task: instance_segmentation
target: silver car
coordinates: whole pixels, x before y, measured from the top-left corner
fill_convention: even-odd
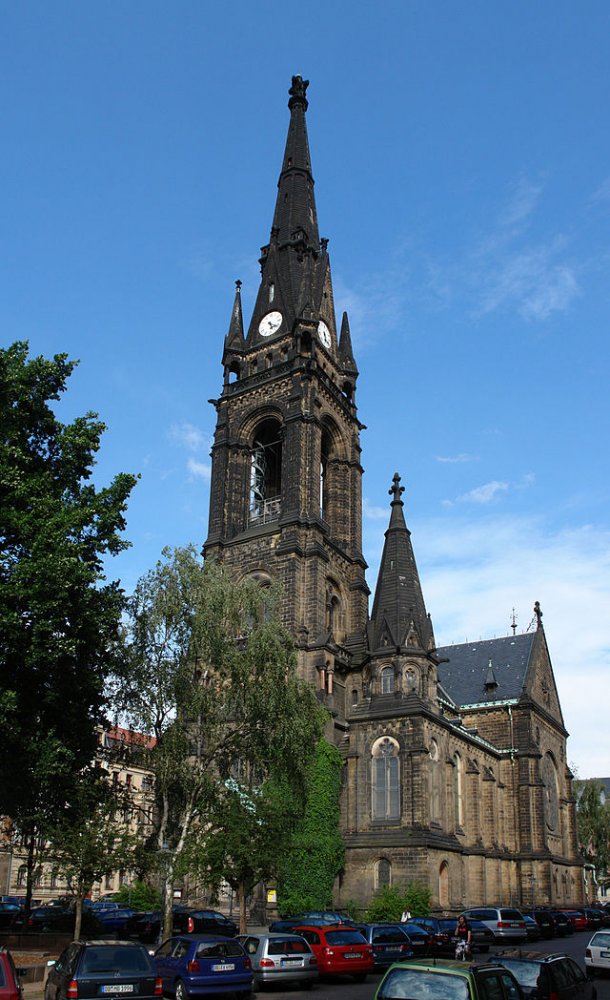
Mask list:
[[[264,932],[241,935],[237,938],[251,960],[255,989],[268,984],[293,982],[304,988],[309,988],[319,977],[317,961],[308,943],[297,934]]]
[[[507,941],[522,942],[527,940],[527,928],[523,915],[518,909],[510,907],[475,907],[462,911],[467,921],[471,919],[481,921],[491,930],[497,942]]]

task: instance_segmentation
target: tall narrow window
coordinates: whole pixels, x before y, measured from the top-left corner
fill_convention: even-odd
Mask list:
[[[372,753],[372,809],[373,819],[390,820],[397,820],[399,816],[399,773],[398,744],[392,739],[385,737],[375,743]]]
[[[384,857],[377,862],[377,869],[376,888],[381,888],[389,886],[391,883],[391,864],[389,860]]]
[[[260,424],[256,431],[251,452],[250,487],[250,521],[262,523],[277,519],[280,513],[281,501],[282,453],[281,429],[278,421],[270,419]]]
[[[395,684],[395,676],[393,667],[385,667],[381,672],[381,694],[389,694],[394,692]]]
[[[456,827],[463,828],[463,764],[460,755],[456,752],[453,757],[453,788],[454,810],[454,822]]]

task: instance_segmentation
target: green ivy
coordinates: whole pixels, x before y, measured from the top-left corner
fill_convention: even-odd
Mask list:
[[[431,893],[427,886],[417,882],[411,882],[406,885],[393,885],[380,888],[371,902],[366,913],[366,920],[370,922],[385,921],[399,921],[404,910],[410,911],[412,916],[426,916],[430,911]]]
[[[306,802],[303,818],[292,838],[289,852],[281,864],[278,874],[278,907],[281,916],[289,916],[305,910],[329,908],[332,904],[332,893],[334,881],[344,864],[344,847],[340,833],[340,796],[342,757],[337,748],[322,738],[318,744],[307,775]]]

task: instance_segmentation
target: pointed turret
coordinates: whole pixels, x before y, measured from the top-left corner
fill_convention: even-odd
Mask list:
[[[241,351],[245,346],[241,297],[241,290],[242,282],[238,279],[235,283],[236,288],[233,308],[228,333],[225,339],[225,348]]]
[[[327,240],[320,240],[305,114],[308,106],[306,95],[308,81],[294,75],[289,93],[290,120],[269,243],[261,249],[261,282],[248,333],[248,344],[253,347],[266,339],[292,333],[298,320],[311,322],[311,332],[317,332],[326,349],[331,351],[336,344],[335,321],[327,246]],[[321,331],[318,326],[321,320],[324,325]]]
[[[371,652],[383,646],[393,645],[397,648],[411,646],[427,651],[434,647],[431,623],[426,611],[411,542],[410,532],[405,521],[401,496],[405,489],[400,484],[400,476],[396,472],[389,492],[392,497],[390,523],[385,535],[385,540],[372,612],[369,632]]]
[[[338,352],[340,361],[344,371],[357,375],[358,371],[353,354],[350,330],[347,312],[343,312]]]

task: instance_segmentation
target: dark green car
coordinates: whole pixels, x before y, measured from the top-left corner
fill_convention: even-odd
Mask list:
[[[396,963],[389,968],[377,989],[374,1000],[411,1000],[418,997],[427,1000],[523,1000],[523,994],[515,978],[509,970],[498,964],[490,963],[478,965],[467,962],[445,959],[434,959],[427,961],[412,961]]]

